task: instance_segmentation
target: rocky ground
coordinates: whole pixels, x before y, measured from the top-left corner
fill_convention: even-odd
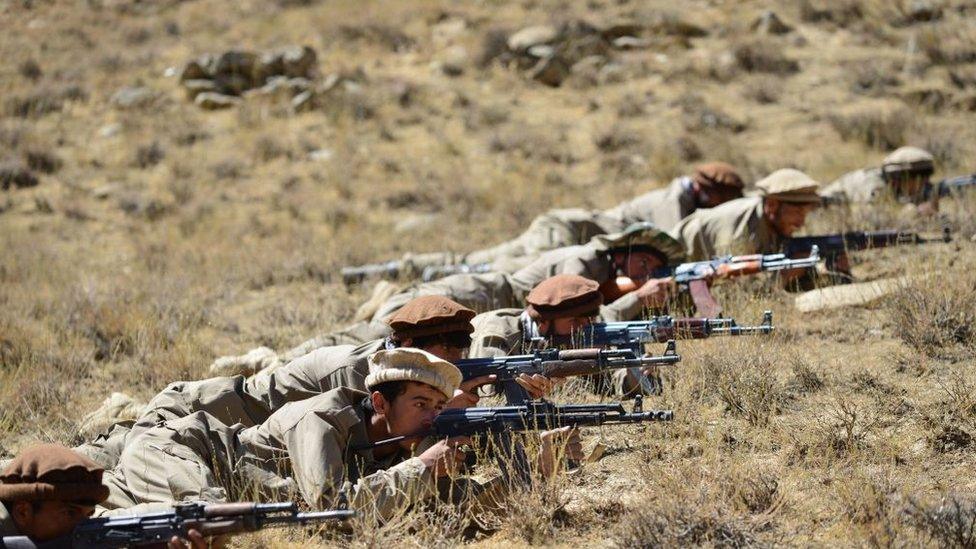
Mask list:
[[[0,35],[0,450],[7,454],[36,439],[77,443],[80,418],[116,390],[144,399],[173,379],[202,377],[213,358],[263,345],[280,350],[347,321],[370,288],[343,288],[337,271],[344,265],[394,258],[405,251],[467,250],[512,236],[550,206],[605,207],[665,182],[703,160],[727,160],[752,181],[779,167],[799,167],[825,183],[851,169],[877,164],[887,150],[903,144],[921,145],[936,154],[940,176],[975,172],[976,6],[960,0],[696,1],[369,2],[343,1],[94,0],[66,4],[40,0],[0,3],[5,32]],[[972,471],[976,412],[973,402],[973,203],[946,204],[957,237],[955,244],[861,254],[855,273],[868,280],[921,269],[932,274],[905,292],[865,307],[801,315],[787,294],[729,292],[727,310],[747,320],[771,307],[783,329],[770,340],[689,342],[662,403],[676,410],[674,425],[587,433],[588,446],[603,437],[608,455],[556,488],[516,502],[481,544],[629,545],[973,545]],[[392,526],[326,542],[452,544],[464,539],[458,530],[414,517],[415,538]],[[883,227],[895,217],[883,212],[859,212],[840,221],[849,226]],[[839,229],[835,214],[818,214],[812,230]],[[293,538],[257,537],[243,544],[288,543]]]

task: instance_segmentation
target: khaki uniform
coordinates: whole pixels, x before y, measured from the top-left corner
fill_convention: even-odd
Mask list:
[[[387,348],[386,340],[378,340],[355,347],[349,345],[320,348],[276,369],[262,371],[248,378],[241,376],[211,378],[197,381],[183,381],[172,383],[153,398],[131,429],[122,425],[115,426],[109,433],[101,435],[91,443],[80,446],[74,449],[108,469],[115,468],[125,445],[140,433],[163,422],[186,417],[197,412],[205,412],[214,419],[228,425],[238,424],[248,427],[260,424],[286,403],[306,399],[339,387],[348,387],[358,390],[365,390],[364,380],[368,372],[367,357],[375,352]]]
[[[525,336],[525,331],[531,321],[523,309],[501,309],[477,315],[471,322],[475,329],[469,353],[471,357],[501,357],[529,353],[533,351]],[[638,368],[616,370],[599,376],[589,376],[588,381],[592,382],[591,389],[599,393],[609,393],[619,397],[631,396],[639,388],[643,388],[645,394],[652,394],[658,390],[652,383],[640,381],[644,376]]]
[[[306,400],[285,405],[262,424],[247,428],[241,425],[227,426],[204,412],[169,422],[140,434],[126,448],[119,466],[131,493],[141,502],[197,500],[220,502],[259,497],[275,498],[299,493],[311,507],[325,508],[344,503],[355,509],[375,509],[381,517],[389,517],[398,510],[427,498],[435,493],[436,486],[431,471],[419,459],[397,454],[382,460],[375,459],[371,450],[352,450],[351,446],[368,442],[366,427],[368,416],[362,405],[367,393],[345,388],[339,388]]]
[[[776,234],[763,217],[763,197],[747,197],[730,201],[714,208],[698,210],[680,222],[671,232],[671,236],[680,241],[686,249],[689,261],[700,261],[723,255],[734,254],[777,253],[782,246],[782,238]]]
[[[513,272],[522,267],[546,251],[569,246],[586,244],[593,236],[617,232],[636,222],[651,222],[666,231],[696,209],[691,189],[691,178],[686,176],[674,179],[668,186],[645,193],[605,211],[575,208],[551,210],[535,218],[527,229],[514,239],[492,247],[464,254],[442,253],[410,254],[402,259],[418,272],[429,266],[460,264],[476,265],[491,264],[492,271]]]
[[[615,232],[635,223],[649,221],[664,230],[668,230],[697,209],[692,191],[692,181],[690,177],[684,176],[675,179],[666,187],[649,192],[629,201],[623,203],[605,212],[606,215],[619,221],[615,230],[606,232]]]
[[[826,186],[818,193],[829,202],[846,203],[868,203],[876,200],[888,193],[888,188],[883,178],[880,168],[870,168],[853,171],[843,175],[836,180]]]

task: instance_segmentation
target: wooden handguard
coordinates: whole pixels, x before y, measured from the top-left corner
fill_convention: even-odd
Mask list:
[[[563,350],[559,352],[559,360],[598,360],[601,350],[600,348],[585,348],[583,349],[573,349]]]
[[[236,516],[251,513],[255,510],[255,503],[243,502],[241,503],[219,503],[206,505],[204,509],[204,515],[208,518],[231,516]]]
[[[753,261],[749,261],[737,262],[733,264],[721,264],[716,271],[716,278],[732,278],[745,275],[750,275],[758,273],[762,271],[762,265],[760,261],[757,260]]]
[[[588,375],[592,375],[600,371],[598,360],[592,359],[588,360],[582,359],[576,360],[565,360],[546,362],[542,363],[542,374],[547,377],[554,378],[559,378]]]

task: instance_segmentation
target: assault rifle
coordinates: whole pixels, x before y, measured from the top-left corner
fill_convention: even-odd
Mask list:
[[[12,549],[61,549],[116,548],[150,546],[164,546],[174,535],[186,539],[190,529],[195,529],[205,536],[223,536],[256,531],[269,527],[292,526],[303,526],[333,520],[345,520],[355,516],[355,511],[341,510],[314,512],[299,512],[294,502],[264,504],[243,502],[239,503],[211,504],[195,503],[177,504],[172,511],[137,515],[86,519],[77,526],[71,535],[49,542],[36,544],[26,537],[6,537],[0,540],[0,546]]]
[[[669,365],[677,363],[682,359],[677,353],[674,341],[668,341],[664,354],[657,356],[643,355],[632,349],[605,349],[595,348],[562,350],[556,349],[541,350],[532,354],[490,358],[464,359],[454,362],[466,380],[481,376],[495,375],[509,404],[521,404],[528,400],[528,396],[524,389],[514,381],[519,374],[541,374],[551,378],[558,378],[591,375],[612,370],[627,368],[641,369],[653,366]]]
[[[819,249],[824,256],[828,270],[834,270],[837,258],[846,252],[908,244],[916,245],[930,243],[951,241],[951,228],[945,227],[941,236],[934,238],[923,237],[915,232],[899,231],[894,229],[874,231],[858,231],[817,236],[798,237],[787,239],[783,249],[784,255],[788,256],[805,255],[813,249]]]
[[[370,449],[411,439],[429,437],[444,438],[479,435],[492,435],[570,427],[594,426],[618,424],[669,421],[673,419],[673,410],[657,410],[643,411],[640,398],[636,398],[632,412],[627,412],[621,404],[592,404],[558,405],[542,400],[529,402],[518,406],[488,407],[477,407],[458,409],[445,409],[435,417],[429,429],[416,434],[395,437],[352,447],[353,450]]]
[[[755,254],[736,256],[729,255],[708,260],[684,263],[674,267],[667,267],[655,271],[653,278],[663,278],[672,277],[679,289],[688,291],[700,314],[704,317],[714,318],[720,315],[722,308],[711,294],[708,284],[710,280],[730,278],[766,272],[814,267],[820,260],[819,251],[816,246],[811,246],[807,257],[795,259],[785,254]],[[628,293],[638,289],[638,284],[628,277],[619,277],[601,284],[601,290],[607,302],[611,302]]]
[[[402,260],[392,260],[387,262],[381,263],[350,267],[343,267],[341,270],[343,281],[346,285],[360,284],[363,280],[376,278],[389,279],[395,279],[401,276],[405,276],[415,271]]]
[[[925,188],[925,198],[930,199],[933,189],[937,189],[940,197],[946,197],[956,195],[968,189],[976,187],[976,174],[969,174],[945,179],[939,182]]]
[[[739,326],[733,318],[673,318],[669,316],[661,316],[639,321],[596,323],[583,330],[582,340],[585,344],[602,347],[635,347],[651,342],[660,342],[677,339],[700,339],[722,335],[733,336],[757,334],[770,334],[774,328],[772,322],[772,311],[764,311],[761,324],[753,326]]]

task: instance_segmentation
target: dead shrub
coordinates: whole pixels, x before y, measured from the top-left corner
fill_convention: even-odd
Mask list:
[[[839,114],[831,114],[828,118],[831,125],[845,141],[859,141],[878,150],[892,150],[902,145],[906,139],[912,118],[911,114],[906,108],[862,108]]]
[[[941,547],[964,548],[970,549],[976,547],[976,504],[968,497],[957,495],[949,495],[941,500],[938,505],[927,505],[912,501],[905,513],[909,521],[932,541]]]
[[[783,53],[782,48],[770,42],[764,41],[754,41],[738,45],[734,48],[733,53],[738,64],[742,69],[748,72],[768,73],[779,75],[789,75],[799,72],[800,68],[798,61],[789,58]]]
[[[861,0],[800,0],[799,7],[801,20],[808,23],[832,23],[841,27],[845,27],[863,18],[864,14],[861,5]]]
[[[777,380],[773,371],[774,363],[769,360],[753,358],[745,360],[736,367],[724,369],[718,387],[719,395],[728,412],[735,416],[744,418],[753,426],[764,426],[768,424],[771,417],[780,412],[786,399],[782,384]]]
[[[610,533],[610,541],[613,546],[624,548],[654,548],[658,547],[703,545],[717,547],[737,548],[751,546],[758,542],[750,525],[741,520],[715,509],[704,509],[690,501],[666,506],[654,503],[637,506],[636,509],[623,515],[617,525]]]
[[[72,101],[82,101],[87,100],[88,94],[82,87],[75,85],[61,87],[41,87],[24,95],[10,97],[5,100],[5,111],[8,116],[24,118],[37,118],[52,113],[61,111],[65,103]]]
[[[32,170],[47,174],[57,172],[62,167],[63,163],[61,159],[57,157],[54,153],[38,149],[30,149],[23,154],[28,167]]]
[[[910,347],[930,357],[950,359],[971,357],[976,345],[976,284],[971,276],[943,279],[942,284],[923,281],[907,286],[887,301],[887,312],[897,336]]]
[[[781,96],[782,84],[772,77],[760,77],[749,81],[745,88],[745,96],[750,99],[760,104],[766,105],[779,103]]]
[[[160,162],[165,158],[165,150],[158,141],[154,141],[147,145],[141,145],[136,149],[133,160],[133,164],[137,167],[144,169],[154,166]]]
[[[787,385],[788,389],[796,393],[803,394],[807,394],[817,392],[824,388],[825,383],[821,375],[815,370],[805,361],[800,359],[793,360],[792,368],[793,378]]]
[[[956,25],[944,24],[924,29],[917,35],[917,43],[919,48],[934,65],[958,65],[976,62],[976,27],[971,18],[965,18]]]

